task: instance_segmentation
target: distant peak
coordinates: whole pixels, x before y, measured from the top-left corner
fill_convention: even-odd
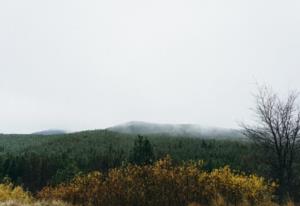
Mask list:
[[[241,137],[241,133],[237,130],[214,127],[205,127],[198,124],[178,124],[162,123],[164,124],[158,123],[152,123],[141,121],[131,121],[121,124],[107,128],[107,130],[123,133],[132,134],[139,134],[143,135],[152,134],[167,134],[173,136],[201,137],[212,138],[235,137]]]
[[[33,134],[38,135],[56,135],[68,133],[64,130],[56,129],[47,129],[49,130],[45,130],[33,133]]]

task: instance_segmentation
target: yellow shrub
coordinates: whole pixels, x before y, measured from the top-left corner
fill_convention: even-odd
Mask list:
[[[254,205],[270,200],[276,186],[274,183],[269,184],[261,177],[253,175],[238,174],[234,172],[227,166],[220,169],[216,169],[209,173],[204,173],[200,180],[205,187],[205,196],[211,199],[217,199],[216,195],[221,195],[224,199],[226,203],[230,202],[235,204],[240,203],[244,201],[248,202]]]
[[[223,205],[243,205],[247,204],[256,205],[271,201],[271,196],[276,186],[267,182],[263,178],[252,175],[241,174],[234,172],[228,167],[217,169],[211,172],[206,172],[202,170],[203,162],[189,162],[179,166],[173,165],[170,157],[158,161],[152,165],[140,166],[132,165],[110,170],[106,176],[98,172],[93,172],[87,175],[79,176],[75,177],[70,183],[60,185],[56,187],[46,187],[37,195],[43,199],[55,199],[67,201],[75,204],[94,205],[117,206],[121,205],[125,206],[140,205],[187,205],[194,202],[204,205]]]
[[[10,200],[15,200],[24,203],[28,203],[32,201],[32,198],[29,193],[25,192],[20,186],[15,187],[10,183],[6,183],[4,184],[0,184],[0,202],[2,202]]]

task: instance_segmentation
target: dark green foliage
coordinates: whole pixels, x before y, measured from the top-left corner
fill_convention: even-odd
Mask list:
[[[203,159],[206,163],[207,170],[229,164],[232,168],[242,170],[248,172],[258,171],[258,165],[253,158],[254,151],[250,143],[244,141],[203,139],[183,137],[172,137],[164,135],[147,135],[147,139],[139,137],[137,141],[135,136],[127,134],[122,134],[104,130],[97,130],[70,134],[46,136],[36,135],[0,135],[0,145],[2,145],[2,150],[0,150],[0,177],[5,177],[7,176],[17,183],[32,191],[36,191],[42,187],[49,184],[57,184],[63,181],[67,181],[77,173],[98,170],[105,172],[109,169],[120,166],[125,163],[131,161],[137,163],[150,163],[154,158],[158,159],[170,154],[175,162]]]
[[[119,167],[135,159],[136,163],[144,162],[149,163],[153,158],[158,159],[170,154],[175,163],[190,160],[205,160],[205,169],[209,170],[229,164],[232,169],[240,170],[249,173],[253,173],[264,176],[268,178],[272,177],[264,157],[266,154],[255,147],[249,142],[244,140],[228,139],[202,139],[198,138],[166,136],[162,134],[150,135],[146,137],[137,139],[135,135],[124,134],[103,130],[97,130],[70,134],[46,136],[30,135],[0,135],[0,145],[3,147],[0,150],[0,178],[8,177],[14,182],[23,186],[27,189],[34,192],[46,185],[54,185],[68,180],[78,173],[85,173],[90,171],[99,170],[105,173],[111,168]],[[144,150],[139,148],[147,148],[145,157],[139,160],[136,154],[143,154]],[[300,195],[297,193],[300,180],[297,180],[293,186],[296,195]],[[300,164],[296,165],[300,168]]]
[[[140,135],[139,135],[136,140],[135,139],[134,145],[129,158],[129,161],[132,163],[139,165],[147,164],[151,164],[154,160],[155,159],[154,156],[153,148],[149,140]]]

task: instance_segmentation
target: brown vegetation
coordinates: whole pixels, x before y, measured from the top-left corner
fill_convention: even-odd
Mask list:
[[[71,182],[62,184],[56,187],[45,187],[37,196],[42,199],[59,200],[81,205],[100,205],[113,206],[126,205],[130,206],[137,205],[141,206],[146,205],[187,205],[194,202],[203,205],[243,205],[265,205],[271,203],[272,195],[276,186],[274,183],[267,182],[263,178],[253,175],[238,174],[226,167],[208,172],[202,171],[202,162],[190,162],[180,166],[174,166],[169,157],[159,161],[152,165],[140,166],[132,165],[110,170],[107,176],[98,172],[93,172],[86,175],[76,177]]]

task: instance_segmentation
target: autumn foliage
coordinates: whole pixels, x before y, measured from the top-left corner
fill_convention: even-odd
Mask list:
[[[31,203],[33,199],[29,192],[24,191],[22,187],[18,186],[15,187],[12,183],[7,182],[7,183],[0,184],[0,202],[4,202],[13,200],[16,201],[23,203]]]
[[[227,205],[255,205],[264,204],[271,201],[273,191],[276,187],[274,183],[271,183],[258,176],[241,174],[233,171],[228,167],[213,170],[212,172],[207,172],[202,169],[203,162],[189,162],[179,166],[172,164],[170,156],[158,161],[151,165],[138,166],[136,165],[130,165],[110,170],[106,175],[99,172],[92,172],[88,174],[78,176],[68,183],[64,183],[54,187],[45,187],[37,196],[42,199],[61,200],[78,205],[132,206],[137,205],[141,206],[164,205],[164,206],[187,205],[191,203],[195,203],[205,205],[216,205],[222,198],[222,202]]]

